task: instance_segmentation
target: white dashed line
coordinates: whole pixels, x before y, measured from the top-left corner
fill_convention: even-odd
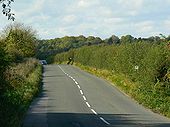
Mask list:
[[[101,120],[108,125],[109,125],[111,124],[104,119],[105,118],[100,117]]]
[[[85,96],[83,96],[83,99],[86,101],[87,100]]]
[[[80,89],[80,85],[77,85],[79,89]]]
[[[98,115],[96,111],[93,109],[90,110],[96,115]]]
[[[83,96],[83,91],[81,90],[80,91],[80,92]]]
[[[86,104],[89,108],[91,107],[89,103],[87,101]]]
[[[86,101],[86,105],[90,108],[91,107],[89,103],[88,103],[86,98],[83,94],[83,92],[80,87],[81,86],[77,84],[79,83],[72,77],[67,73],[58,65],[58,66],[65,75],[66,75],[74,81],[77,86],[80,90],[80,92],[83,96],[84,101]],[[99,116],[100,120],[102,120],[105,124],[109,125],[111,124],[104,119],[105,118],[100,117]],[[98,115],[96,111],[95,110],[91,108],[91,111],[96,115]]]

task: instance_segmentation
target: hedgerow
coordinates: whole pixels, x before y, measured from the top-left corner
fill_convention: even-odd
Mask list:
[[[29,106],[32,100],[38,93],[40,89],[40,85],[42,68],[38,61],[34,59],[28,59],[22,63],[18,63],[20,64],[13,65],[6,71],[5,76],[7,83],[8,86],[7,86],[5,91],[4,92],[0,97],[0,120],[1,126],[6,127],[17,127],[21,126],[23,117]]]
[[[165,115],[170,116],[170,110],[168,105],[170,104],[170,79],[169,75],[170,71],[170,49],[164,44],[151,43],[143,42],[137,42],[135,43],[129,43],[117,45],[112,45],[106,46],[102,45],[96,46],[87,46],[77,49],[64,53],[56,55],[54,59],[56,63],[58,62],[62,63],[63,61],[67,61],[68,57],[73,57],[75,63],[79,63],[82,65],[92,67],[97,71],[101,69],[111,72],[109,76],[118,75],[125,75],[124,77],[135,84],[133,87],[128,86],[132,89],[128,89],[134,98],[148,107],[154,110],[154,111],[163,113]],[[74,54],[75,55],[69,55]]]

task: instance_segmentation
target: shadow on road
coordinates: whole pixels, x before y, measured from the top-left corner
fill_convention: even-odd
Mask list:
[[[76,112],[73,111],[67,112],[63,110],[57,111],[58,109],[48,106],[52,104],[50,104],[50,100],[53,99],[47,96],[48,90],[44,89],[43,90],[43,85],[42,87],[42,91],[39,95],[37,99],[36,98],[30,107],[30,108],[23,122],[23,127],[170,127],[170,122],[168,123],[160,122],[152,119],[148,116],[147,115],[144,119],[141,115],[143,114],[108,114],[100,113],[96,115],[92,113]],[[58,78],[60,79],[66,75],[60,74],[56,75],[49,75],[43,76],[49,78],[54,78],[52,79]],[[55,79],[50,81],[43,81],[42,84],[48,84],[53,83],[55,84],[56,83]],[[106,121],[111,124],[108,124],[104,121]],[[86,112],[90,112],[90,110]],[[103,118],[104,120],[100,119]],[[58,101],[57,98],[56,101]],[[51,110],[54,109],[56,110]]]
[[[25,125],[22,127],[47,127],[47,123],[48,125],[48,127],[170,127],[170,123],[157,123],[157,121],[152,122],[152,124],[149,123],[152,121],[144,121],[139,119],[133,120],[128,120],[127,117],[131,117],[129,118],[135,117],[135,119],[137,114],[99,114],[98,116],[93,114],[77,113],[46,113],[48,114],[40,113],[33,113],[30,117],[25,120]],[[102,120],[100,120],[99,116],[102,117],[110,123],[110,125],[105,124]],[[47,118],[45,123],[43,120],[46,120],[41,117],[44,117],[45,114]]]

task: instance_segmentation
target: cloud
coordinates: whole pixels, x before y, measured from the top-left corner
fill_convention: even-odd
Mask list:
[[[129,1],[122,0],[118,0],[118,2],[121,6],[121,7],[130,9],[131,10],[135,10],[141,8],[143,6],[144,0],[127,0]]]
[[[13,4],[16,16],[16,20],[32,26],[34,28],[39,32],[40,37],[45,38],[50,38],[59,37],[67,35],[78,35],[82,34],[87,36],[92,35],[99,36],[103,38],[106,38],[114,34],[119,36],[125,34],[131,34],[134,36],[149,36],[152,34],[156,34],[159,32],[168,34],[170,31],[169,29],[170,25],[170,19],[169,15],[170,9],[170,0],[154,0],[156,1],[150,0],[97,0],[63,0],[65,1],[57,0],[29,0],[31,1],[22,0],[21,2],[17,1]],[[2,29],[5,25],[10,23],[5,16],[0,15],[0,29]]]
[[[97,5],[99,2],[98,0],[79,0],[77,3],[77,7],[80,8],[89,8],[89,7]]]
[[[163,22],[164,27],[166,28],[170,28],[170,18],[166,20]]]
[[[75,22],[77,18],[75,15],[71,14],[72,15],[67,15],[62,18],[62,21],[65,23],[70,24]]]
[[[152,31],[154,27],[154,22],[152,21],[144,21],[140,22],[134,23],[134,25],[133,25],[137,32],[138,31],[140,33],[147,33]]]
[[[127,1],[123,0],[118,0],[118,3],[120,7],[125,11],[123,12],[129,15],[134,16],[138,14],[140,9],[143,7],[144,1],[145,0],[125,0]]]
[[[27,17],[32,15],[36,15],[37,13],[41,12],[45,5],[45,0],[40,0],[42,1],[37,0],[33,2],[31,0],[30,2],[27,7],[28,8],[23,9],[22,11],[17,9],[18,10],[14,10],[14,12],[16,15],[16,17],[22,18],[23,17]]]

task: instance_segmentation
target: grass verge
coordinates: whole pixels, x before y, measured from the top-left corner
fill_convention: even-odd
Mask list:
[[[99,77],[101,77],[107,80],[124,92],[139,103],[140,104],[141,104],[147,108],[151,109],[152,111],[163,115],[170,118],[170,97],[168,96],[163,96],[155,91],[150,89],[144,85],[143,85],[140,83],[131,81],[126,75],[122,74],[114,73],[113,71],[109,71],[107,70],[94,68],[89,66],[85,66],[79,63],[76,63],[73,65],[77,66],[82,69]]]

